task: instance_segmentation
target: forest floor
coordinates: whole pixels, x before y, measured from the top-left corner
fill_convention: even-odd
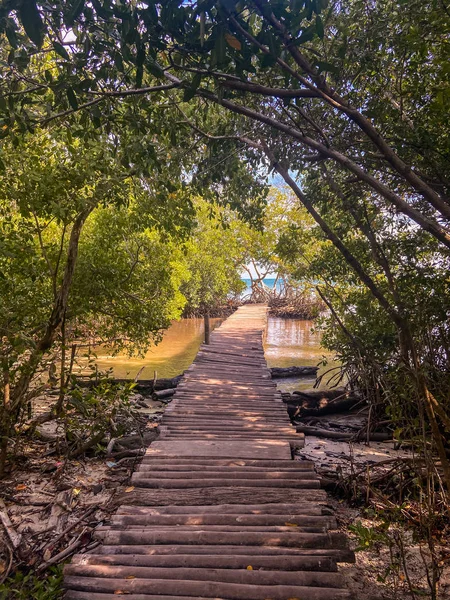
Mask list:
[[[64,563],[74,552],[92,550],[98,543],[94,538],[94,532],[117,508],[117,499],[122,492],[132,491],[129,480],[141,456],[134,456],[116,459],[112,457],[95,457],[69,461],[59,456],[54,444],[42,441],[17,445],[15,466],[10,476],[2,482],[2,495],[12,530],[21,541],[19,550],[13,552],[11,539],[4,528],[0,535],[0,577],[1,582],[9,572],[10,578],[19,566],[22,572],[48,573],[49,566]],[[403,600],[428,596],[426,564],[430,561],[427,549],[416,541],[411,531],[400,525],[389,530],[387,538],[382,516],[373,510],[350,504],[345,498],[331,493],[328,502],[335,512],[340,529],[349,535],[353,548],[368,546],[356,552],[356,563],[340,565],[340,570],[356,599],[375,600]],[[325,479],[332,470],[347,473],[353,469],[407,456],[407,451],[395,449],[392,442],[373,442],[368,446],[362,443],[350,443],[307,436],[305,447],[299,451],[298,460],[313,460],[318,471]],[[442,543],[437,549],[441,560],[440,598],[450,597],[450,546]],[[145,406],[140,410],[149,417],[147,428],[150,438],[157,435],[155,429],[164,411],[164,404],[145,397]],[[31,588],[27,587],[20,599],[36,598],[48,600],[59,598],[58,591],[49,595],[33,595]],[[0,599],[8,598],[8,585],[0,586]],[[335,415],[334,419],[348,419],[349,415]]]
[[[413,598],[431,598],[430,590],[427,580],[427,570],[430,564],[430,555],[426,546],[415,541],[412,531],[399,526],[396,531],[402,540],[403,548],[401,552],[399,547],[394,544],[391,546],[381,541],[374,544],[370,549],[355,551],[356,562],[352,564],[340,564],[339,570],[345,579],[347,586],[358,600],[405,600]],[[361,541],[360,536],[348,529],[358,523],[362,527],[373,531],[382,526],[382,520],[363,509],[351,506],[344,500],[330,497],[330,505],[334,508],[340,529],[350,537],[351,546],[356,549]],[[450,597],[450,549],[442,546],[438,550],[442,557],[442,569],[439,588],[439,598],[443,600]],[[410,584],[414,591],[414,596],[411,592]]]
[[[120,448],[109,456],[90,455],[77,459],[68,459],[58,451],[58,443],[51,439],[58,429],[57,422],[52,421],[40,427],[39,432],[44,439],[37,441],[19,439],[14,450],[15,457],[12,471],[1,482],[0,509],[0,600],[10,598],[9,590],[17,573],[21,573],[18,583],[22,584],[24,575],[29,572],[45,575],[50,567],[61,564],[75,552],[91,550],[99,544],[94,538],[95,529],[103,524],[118,507],[116,500],[119,491],[128,490],[131,476],[142,456],[139,449],[141,445],[139,441],[123,452]],[[140,407],[136,410],[148,419],[144,431],[146,446],[157,437],[156,427],[164,411],[165,404],[139,395]],[[33,595],[33,582],[24,585],[23,596],[18,593],[17,598],[51,600],[59,595]],[[1,585],[8,578],[9,583]]]
[[[356,562],[352,564],[341,564],[339,569],[345,578],[348,587],[357,599],[374,600],[401,600],[430,597],[426,571],[430,575],[430,553],[425,542],[419,542],[415,531],[401,522],[392,522],[383,511],[381,503],[371,502],[372,508],[367,508],[364,502],[352,502],[341,493],[329,492],[329,504],[334,510],[340,529],[350,537],[351,547],[355,549]],[[368,469],[374,465],[387,470],[392,462],[411,458],[412,453],[405,449],[398,449],[393,442],[350,443],[312,436],[306,436],[304,449],[297,451],[297,459],[313,461],[319,474],[330,484],[329,473],[339,473],[342,479],[354,472]],[[450,537],[436,538],[436,554],[439,558],[440,572],[439,598],[450,598]],[[347,422],[355,416],[351,414],[329,415],[325,419]]]

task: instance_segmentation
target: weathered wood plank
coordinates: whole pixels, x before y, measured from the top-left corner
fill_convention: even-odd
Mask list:
[[[124,594],[131,600],[249,600],[306,598],[310,600],[339,600],[350,597],[337,572],[336,562],[354,560],[345,536],[333,531],[337,523],[326,504],[326,497],[312,463],[293,461],[291,447],[302,445],[304,435],[295,433],[264,358],[263,339],[267,310],[264,305],[243,306],[211,334],[211,345],[203,345],[177,388],[160,426],[160,439],[151,445],[132,478],[133,486],[119,498],[123,503],[107,527],[98,528],[96,536],[104,542],[91,554],[77,555],[65,571],[66,600],[110,600]]]

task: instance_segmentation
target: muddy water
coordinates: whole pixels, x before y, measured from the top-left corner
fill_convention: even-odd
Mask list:
[[[156,346],[152,346],[144,357],[129,357],[125,354],[111,355],[106,347],[99,347],[95,349],[97,356],[96,364],[100,370],[112,369],[115,378],[134,378],[143,366],[143,370],[138,378],[143,379],[153,379],[155,370],[158,378],[172,378],[182,373],[193,361],[204,338],[204,321],[200,318],[191,318],[174,321],[170,327],[165,333],[162,341]],[[217,327],[224,319],[211,319],[211,330]]]
[[[98,368],[102,370],[112,369],[115,377],[122,378],[134,378],[142,367],[141,379],[152,379],[156,370],[158,378],[173,377],[183,372],[192,362],[203,340],[204,332],[203,319],[183,319],[172,324],[165,334],[161,343],[150,348],[145,357],[131,358],[124,354],[113,356],[109,353],[107,348],[96,348]],[[269,318],[265,347],[268,366],[317,365],[327,353],[320,345],[320,335],[312,331],[314,322],[294,319]],[[300,379],[295,378],[278,381],[280,388],[286,391],[311,388],[314,383],[314,378]],[[211,329],[216,327],[223,321],[220,319],[211,319]],[[319,373],[323,372],[326,368],[321,368]]]
[[[332,355],[320,345],[320,334],[314,330],[314,325],[312,321],[296,319],[285,319],[270,317],[268,323],[265,345],[265,351],[268,367],[309,366],[317,366],[325,357],[328,365],[319,367],[318,375],[322,374],[338,364],[332,360]],[[280,389],[291,392],[295,390],[313,388],[315,377],[309,378],[291,378],[277,380],[277,384]],[[321,383],[320,388],[327,387],[326,383],[328,376]]]
[[[315,366],[322,359],[324,352],[320,345],[320,337],[318,333],[313,330],[314,323],[312,321],[295,319],[286,319],[271,317],[268,322],[265,345],[265,352],[267,361],[270,368],[275,366],[282,367],[305,365]]]

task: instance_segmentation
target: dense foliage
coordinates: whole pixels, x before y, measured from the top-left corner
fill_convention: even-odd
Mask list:
[[[450,14],[444,2],[390,0],[329,2],[325,0],[257,0],[236,3],[231,0],[144,2],[58,0],[47,2],[28,0],[19,4],[6,0],[0,7],[1,58],[0,127],[7,144],[20,144],[20,136],[50,124],[65,128],[80,139],[121,139],[121,166],[158,183],[147,183],[157,194],[178,196],[189,185],[207,199],[220,198],[251,219],[257,218],[266,189],[258,181],[270,171],[278,173],[304,207],[316,226],[295,226],[283,236],[284,258],[294,271],[302,261],[329,306],[333,325],[326,335],[327,343],[341,354],[353,380],[369,390],[368,397],[389,403],[392,416],[399,420],[399,435],[413,436],[421,432],[425,450],[429,433],[440,458],[446,484],[450,489],[450,466],[444,442],[450,427],[448,387],[448,278],[450,231],[448,119]],[[193,299],[202,287],[199,268],[189,291]],[[178,221],[172,202],[168,202],[167,223]]]
[[[372,417],[385,411],[396,427],[396,437],[414,444],[428,460],[436,451],[440,462],[427,461],[427,490],[450,488],[448,442],[450,419],[449,186],[450,12],[445,2],[434,0],[248,0],[139,1],[105,0],[3,0],[0,4],[0,261],[2,400],[0,412],[1,463],[5,462],[9,439],[26,415],[26,406],[43,384],[42,374],[56,357],[61,362],[59,411],[67,382],[66,351],[81,336],[101,337],[119,346],[141,349],[187,305],[190,310],[206,310],[239,288],[238,266],[254,260],[262,272],[274,269],[285,279],[294,278],[317,288],[330,313],[323,319],[324,342],[339,355],[348,379],[370,401]],[[292,192],[287,205],[270,199],[265,219],[260,219],[267,192],[267,177],[277,175]],[[265,233],[238,223],[238,215],[265,228]],[[208,203],[221,204],[210,221]]]
[[[1,344],[0,349],[2,396],[0,428],[2,438],[1,469],[5,464],[9,443],[16,432],[29,428],[31,402],[57,383],[61,392],[49,414],[39,416],[40,420],[63,414],[72,368],[82,345],[101,342],[130,352],[143,352],[153,342],[157,342],[172,320],[180,317],[187,304],[203,309],[226,300],[228,293],[239,286],[239,248],[217,219],[212,219],[204,201],[194,198],[192,189],[181,181],[159,186],[158,175],[137,175],[123,160],[123,153],[114,138],[98,136],[84,140],[55,132],[22,137],[17,143],[6,140],[1,182],[0,215],[1,240],[0,267]]]

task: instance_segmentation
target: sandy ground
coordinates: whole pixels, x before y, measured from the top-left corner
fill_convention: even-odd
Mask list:
[[[93,530],[117,508],[116,498],[118,490],[128,487],[130,475],[139,459],[130,459],[120,464],[105,458],[95,458],[66,462],[57,456],[51,444],[42,443],[19,449],[24,458],[18,457],[18,462],[11,476],[2,482],[2,495],[7,505],[10,518],[17,532],[25,538],[30,548],[30,565],[47,560],[69,545],[86,528],[90,537],[86,547],[94,547],[96,543],[92,536]],[[405,546],[405,563],[400,565],[396,551],[383,542],[375,543],[370,549],[356,552],[356,564],[342,564],[339,569],[356,600],[404,600],[414,598],[409,591],[408,578],[416,591],[415,599],[429,597],[426,578],[427,549],[414,543],[409,532],[400,530],[399,535]],[[319,474],[339,470],[344,474],[354,469],[396,458],[412,457],[407,450],[395,448],[392,442],[366,444],[341,442],[307,435],[304,448],[298,452],[298,460],[314,460]],[[329,504],[335,511],[340,529],[349,535],[353,549],[359,544],[358,536],[348,531],[349,526],[360,523],[362,527],[377,528],[381,522],[361,508],[350,507],[347,502],[329,495]],[[450,598],[450,547],[439,546],[442,572],[440,586],[440,599]],[[162,403],[145,399],[146,407],[140,409],[149,416],[149,429],[157,424],[164,410]],[[48,543],[92,508],[89,518],[71,531],[57,547],[48,549]],[[337,415],[326,419],[341,420],[351,426],[353,417]],[[0,575],[6,567],[7,556],[0,553]]]
[[[340,570],[348,587],[354,594],[355,600],[404,600],[414,598],[409,590],[408,577],[415,592],[415,599],[430,597],[425,564],[429,564],[429,553],[427,547],[413,541],[411,533],[402,528],[389,531],[389,537],[393,539],[398,538],[405,548],[405,562],[401,560],[396,543],[391,549],[385,542],[377,542],[368,550],[355,551],[356,560],[355,564],[340,564]],[[408,450],[396,449],[393,442],[371,442],[369,446],[362,443],[349,443],[310,436],[306,436],[304,448],[297,452],[299,460],[306,459],[314,461],[318,472],[326,476],[327,473],[339,471],[344,475],[355,469],[393,459],[413,456]],[[370,512],[362,508],[353,508],[344,500],[336,498],[329,494],[329,504],[334,510],[341,530],[349,536],[353,550],[361,543],[359,537],[349,530],[349,526],[360,525],[365,528],[376,529],[381,526],[381,520],[370,516]],[[443,600],[450,598],[450,547],[450,543],[438,546],[441,574],[439,598]]]
[[[410,533],[404,530],[399,531],[405,550],[405,560],[403,565],[396,545],[391,549],[385,544],[381,543],[377,544],[370,550],[357,551],[355,564],[339,564],[339,569],[343,576],[348,587],[353,593],[356,600],[404,600],[413,598],[408,584],[407,577],[409,578],[417,599],[431,597],[427,583],[427,566],[430,562],[430,556],[426,545],[420,545],[414,542]],[[349,532],[348,526],[359,522],[362,526],[370,528],[375,527],[379,524],[378,520],[365,518],[359,509],[353,509],[344,503],[333,500],[329,500],[335,509],[337,519],[342,531],[346,532],[350,538],[352,547],[356,548],[358,544],[357,537]],[[450,549],[440,546],[438,550],[440,561],[441,572],[438,597],[442,600],[450,598]]]
[[[67,460],[58,454],[54,440],[60,432],[57,422],[53,421],[39,428],[49,441],[22,442],[16,446],[16,458],[13,470],[1,483],[0,494],[5,503],[7,512],[13,527],[22,540],[21,549],[22,563],[30,567],[47,561],[69,546],[79,535],[83,535],[83,548],[90,549],[98,545],[93,536],[95,528],[103,523],[117,508],[116,496],[118,491],[127,487],[131,475],[141,456],[117,460],[101,457],[84,458],[79,460]],[[164,410],[164,404],[146,398],[138,412],[148,415],[147,431],[150,439],[157,436],[155,429]],[[4,528],[0,527],[0,578],[5,574],[10,558],[7,548]],[[81,521],[59,541],[58,537],[77,521]],[[88,518],[82,518],[88,512]]]

